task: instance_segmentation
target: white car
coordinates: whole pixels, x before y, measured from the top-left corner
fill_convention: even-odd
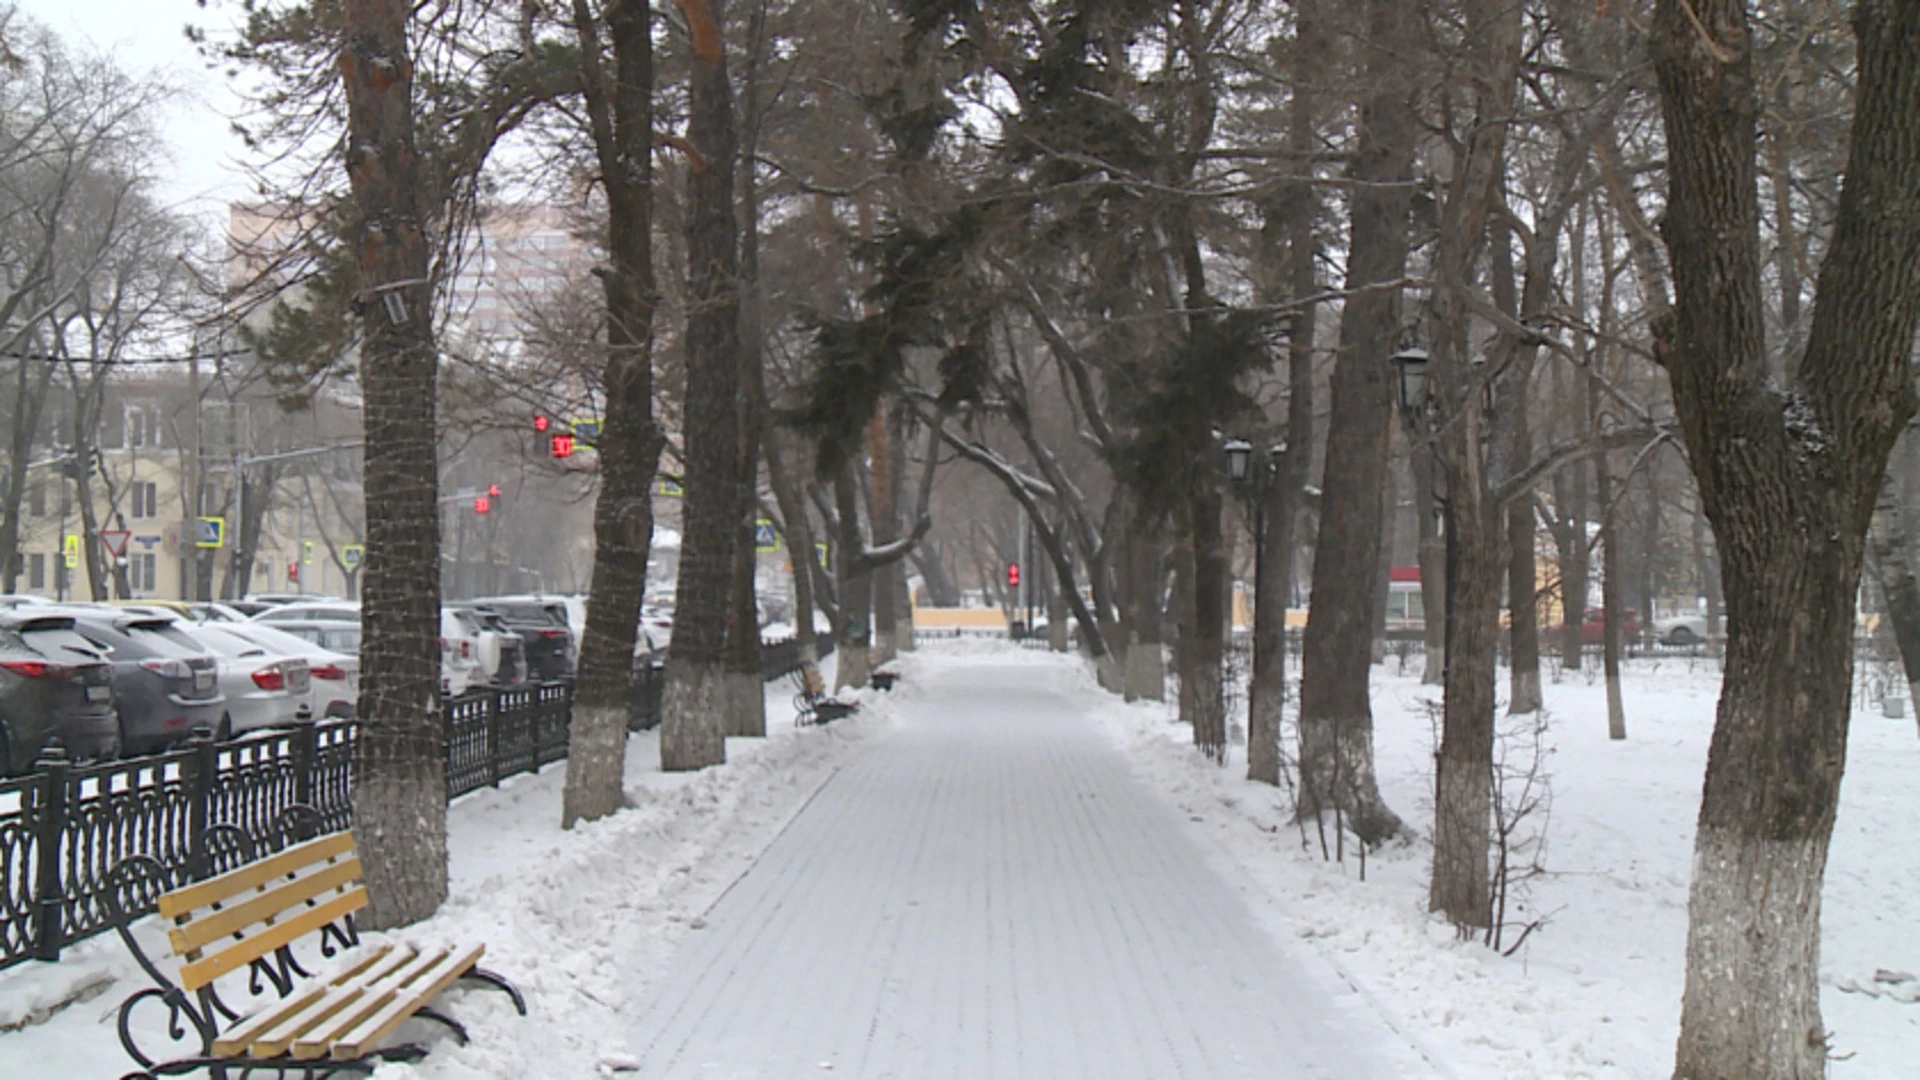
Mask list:
[[[309,665],[305,656],[289,654],[262,644],[219,622],[186,626],[191,635],[215,655],[219,689],[226,699],[223,735],[292,725],[296,722],[303,707],[311,709]]]
[[[441,614],[440,646],[442,661],[442,696],[456,697],[489,682],[489,671],[485,666],[481,637],[482,629],[479,622],[450,609],[443,608]]]
[[[1654,637],[1659,644],[1678,647],[1694,646],[1706,642],[1709,637],[1706,617],[1697,615],[1684,615],[1655,619],[1653,626]]]
[[[309,675],[309,705],[314,719],[351,718],[357,710],[359,663],[357,656],[358,626],[347,627],[334,624],[306,624],[315,628],[317,638],[336,640],[351,633],[355,651],[337,650],[298,634],[269,625],[250,623],[235,627],[221,627],[230,633],[258,643],[269,650],[306,659]]]
[[[290,622],[323,621],[359,623],[361,610],[357,604],[340,601],[287,603],[259,612],[250,621],[268,624]]]

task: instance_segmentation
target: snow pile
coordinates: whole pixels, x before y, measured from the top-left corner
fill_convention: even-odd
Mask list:
[[[486,943],[483,966],[509,977],[527,997],[531,1016],[521,1019],[503,994],[469,983],[451,991],[441,1010],[466,1024],[474,1043],[459,1048],[435,1025],[409,1023],[398,1038],[431,1044],[433,1053],[416,1065],[383,1065],[380,1077],[583,1076],[621,1068],[627,1051],[617,1042],[637,972],[651,972],[684,934],[700,929],[702,915],[862,741],[890,724],[894,705],[885,695],[863,690],[861,713],[826,727],[794,729],[788,683],[781,679],[767,686],[768,739],[728,739],[728,764],[696,773],[661,773],[656,731],[631,737],[625,785],[629,810],[565,833],[559,826],[564,762],[457,800],[449,814],[452,896],[436,917],[396,935],[407,939]],[[48,1021],[0,1036],[0,1077],[38,1075],[37,1063],[58,1062],[62,1076],[119,1076],[131,1067],[112,1031],[118,1003],[144,982],[116,937],[83,942],[60,965],[27,965],[0,974],[0,1007],[8,1016],[43,1010],[56,988],[111,982],[94,1002],[69,1008]],[[150,1046],[164,1047],[164,1008],[139,1013]],[[159,936],[150,919],[137,932]]]
[[[1546,688],[1545,768],[1553,786],[1544,875],[1527,884],[1509,920],[1542,923],[1510,958],[1455,938],[1452,928],[1425,911],[1431,847],[1435,688],[1377,667],[1374,685],[1377,765],[1384,797],[1417,836],[1367,857],[1364,879],[1350,838],[1344,864],[1322,860],[1318,833],[1292,823],[1282,792],[1245,780],[1243,751],[1223,771],[1200,755],[1166,703],[1125,703],[1105,694],[1099,714],[1145,781],[1189,814],[1195,829],[1250,881],[1254,908],[1276,933],[1305,939],[1374,998],[1391,1021],[1435,1049],[1465,1077],[1654,1079],[1670,1073],[1683,983],[1691,844],[1720,679],[1710,665],[1682,660],[1630,666],[1625,687],[1629,740],[1607,740],[1604,685],[1577,672]],[[1920,984],[1909,973],[1920,970],[1920,841],[1911,825],[1920,804],[1920,750],[1910,722],[1857,711],[1823,902],[1823,1015],[1832,1032],[1833,1080],[1912,1077],[1920,1040]],[[1062,678],[1080,695],[1101,694],[1083,669],[1062,667]]]

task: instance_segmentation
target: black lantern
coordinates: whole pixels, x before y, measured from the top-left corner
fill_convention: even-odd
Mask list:
[[[1410,347],[1395,352],[1388,360],[1398,376],[1398,391],[1399,405],[1403,413],[1411,417],[1415,415],[1425,406],[1427,394],[1427,371],[1430,358],[1427,350]]]
[[[1250,474],[1250,466],[1253,447],[1247,439],[1235,437],[1226,441],[1223,446],[1226,459],[1228,477],[1236,485],[1243,485],[1248,481]]]

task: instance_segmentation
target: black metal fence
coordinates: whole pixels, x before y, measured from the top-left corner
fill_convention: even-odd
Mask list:
[[[64,947],[110,929],[104,886],[113,867],[128,854],[148,853],[169,869],[178,885],[208,875],[215,860],[208,837],[243,832],[254,850],[273,850],[273,831],[284,810],[297,804],[315,808],[327,829],[346,828],[351,820],[351,764],[355,727],[353,721],[326,721],[222,743],[202,737],[163,753],[83,767],[68,765],[56,752],[44,760],[41,772],[0,782],[0,970],[29,959],[56,960]],[[447,797],[453,798],[561,760],[567,752],[573,688],[566,682],[477,692],[445,701]],[[658,725],[665,667],[650,663],[637,671],[629,725],[634,731]],[[762,645],[766,679],[788,675],[801,664],[797,642],[781,641]],[[152,911],[153,897],[122,897],[130,915]],[[823,653],[833,645],[823,636]]]

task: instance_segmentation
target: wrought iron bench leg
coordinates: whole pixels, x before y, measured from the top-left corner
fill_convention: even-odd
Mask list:
[[[520,1016],[526,1016],[528,1012],[523,996],[513,984],[500,975],[475,966],[459,978],[464,979],[471,979],[489,984],[507,993],[511,998]]]
[[[471,1042],[467,1030],[461,1023],[442,1013],[429,1007],[422,1007],[415,1012],[415,1016],[440,1023],[451,1030],[459,1044],[465,1046]]]

